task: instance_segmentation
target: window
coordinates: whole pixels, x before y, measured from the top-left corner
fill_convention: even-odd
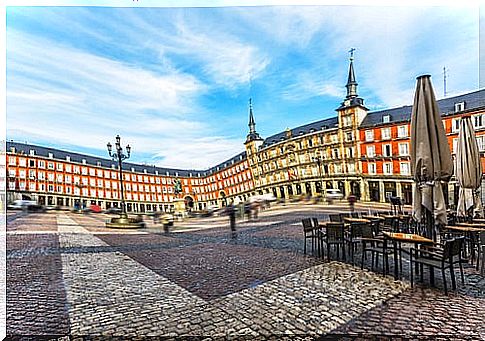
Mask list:
[[[10,155],[8,164],[11,165],[16,165],[16,157],[12,156],[11,157]]]
[[[374,163],[368,163],[368,173],[371,174],[376,174],[376,164]]]
[[[26,171],[22,169],[20,170],[19,171],[19,176],[20,178],[25,179],[26,177]]]
[[[24,158],[19,158],[19,166],[24,167],[26,167],[26,159]]]
[[[393,171],[393,164],[389,162],[390,163],[384,163],[383,166],[383,173],[386,175],[392,175]]]
[[[35,167],[35,160],[29,160],[29,167]]]
[[[72,169],[71,165],[67,164],[65,166],[65,171],[67,172],[71,172],[72,170]]]
[[[35,170],[29,170],[29,179],[35,179]]]
[[[33,156],[34,154],[35,156],[35,150],[29,150],[29,155]]]
[[[308,146],[311,147],[313,146],[313,141],[314,140],[310,139],[308,141]]]
[[[401,156],[405,156],[409,155],[409,148],[408,143],[399,143],[399,155]]]
[[[384,115],[382,119],[382,122],[385,123],[389,123],[390,121],[390,115]]]
[[[343,120],[343,125],[344,127],[351,126],[352,124],[352,117],[350,116],[344,116],[342,122]]]
[[[366,147],[366,151],[367,157],[375,157],[375,146],[373,145]]]
[[[400,165],[400,174],[403,175],[410,175],[410,164],[407,162],[401,162]]]
[[[48,173],[48,181],[54,181],[54,173]]]
[[[48,186],[48,192],[53,192],[54,190],[54,186],[50,184]]]
[[[374,131],[372,130],[366,130],[365,133],[365,141],[373,141],[374,139]]]
[[[351,163],[347,164],[348,173],[355,173],[355,165],[354,163]]]
[[[403,137],[407,137],[408,135],[408,129],[407,125],[402,125],[404,126],[399,126],[398,129],[398,137],[402,138]]]
[[[38,163],[38,167],[41,168],[45,168],[45,161],[41,160],[39,160]]]
[[[48,153],[48,157],[51,158],[53,158],[53,153]]]
[[[455,103],[455,112],[457,112],[465,110],[465,102],[458,102],[460,103]]]
[[[354,147],[350,147],[348,148],[347,149],[347,157],[349,158],[353,158],[354,156]]]
[[[61,163],[57,163],[56,167],[57,171],[62,171],[63,169],[63,164]]]
[[[388,126],[387,128],[381,128],[381,139],[383,140],[390,139],[391,137],[391,130]]]
[[[82,173],[83,175],[87,175],[88,174],[88,170],[87,167],[82,167]]]
[[[483,136],[477,136],[476,138],[478,146],[479,151],[481,152],[485,151],[485,135],[481,135]]]
[[[339,150],[338,148],[334,148],[332,152],[332,157],[338,159],[339,157]]]
[[[383,145],[383,151],[382,149],[383,155],[383,156],[387,157],[392,156],[392,149],[391,144],[387,144]]]
[[[95,176],[96,174],[96,170],[94,168],[90,168],[89,171],[89,175],[91,176]]]
[[[346,141],[349,142],[353,141],[354,140],[354,136],[353,132],[347,132],[346,135]]]
[[[457,132],[459,131],[460,119],[461,118],[454,118],[452,121],[452,132]]]
[[[483,115],[479,114],[473,116],[473,120],[474,128],[482,128],[484,126],[484,122]]]
[[[53,171],[54,167],[54,163],[52,162],[48,162],[48,169],[52,169]]]

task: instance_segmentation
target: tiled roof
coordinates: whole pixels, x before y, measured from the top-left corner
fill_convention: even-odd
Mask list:
[[[98,161],[102,167],[110,168],[118,163],[109,159],[72,152],[65,151],[53,148],[34,145],[10,141],[7,141],[7,151],[10,151],[13,146],[17,153],[22,153],[29,156],[30,150],[35,150],[35,155],[48,158],[51,152],[53,159],[60,160],[66,160],[66,157],[70,157],[70,161],[82,164],[84,159],[87,165],[98,166]],[[198,173],[202,178],[209,170],[187,170],[166,168],[149,165],[138,164],[127,162],[123,162],[123,169],[129,171],[133,168],[137,172],[144,173],[145,169],[147,174],[156,174],[157,170],[159,175],[165,175],[187,177],[199,177]]]
[[[226,168],[241,161],[246,159],[246,151],[244,151],[229,159],[211,168],[207,171],[208,174],[212,174],[218,171]]]
[[[473,92],[457,96],[442,99],[437,101],[437,103],[443,116],[455,113],[455,103],[465,102],[465,111],[467,110],[479,108],[485,106],[485,89],[481,89]],[[373,112],[369,112],[362,122],[361,127],[369,127],[383,124],[383,116],[389,115],[389,123],[409,122],[411,118],[412,105],[389,109]]]
[[[336,128],[338,127],[338,118],[336,117],[329,118],[304,125],[291,129],[291,132],[293,137],[310,133],[312,132]],[[269,137],[265,139],[261,147],[263,148],[268,146],[279,142],[286,139],[286,131],[284,131]]]

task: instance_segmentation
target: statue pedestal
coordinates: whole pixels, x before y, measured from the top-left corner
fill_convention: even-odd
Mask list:
[[[187,214],[185,206],[185,202],[184,199],[180,198],[176,198],[175,200],[174,198],[174,218],[177,218],[178,221],[180,221],[186,218]]]

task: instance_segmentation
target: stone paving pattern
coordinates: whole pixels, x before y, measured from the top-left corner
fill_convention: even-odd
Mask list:
[[[404,262],[404,281],[394,281],[392,277],[337,261],[328,262],[303,253],[301,218],[311,216],[324,220],[329,211],[294,206],[285,208],[275,208],[263,213],[256,222],[238,221],[238,235],[232,236],[228,228],[220,227],[226,218],[195,220],[179,225],[191,228],[204,221],[197,230],[165,235],[162,228],[147,220],[147,228],[135,231],[113,231],[102,226],[108,215],[84,215],[60,212],[8,215],[7,222],[7,330],[8,335],[56,334],[60,335],[155,336],[199,335],[250,338],[288,335],[315,336],[330,333],[328,337],[351,335],[369,338],[385,335],[393,336],[470,339],[485,339],[485,279],[470,266],[465,267],[465,286],[458,280],[458,290],[444,296],[440,274],[436,272],[436,288],[429,288],[425,272],[425,282],[411,290],[407,276],[408,264]]]

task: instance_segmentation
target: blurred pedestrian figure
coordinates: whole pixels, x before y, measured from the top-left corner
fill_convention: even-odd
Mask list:
[[[234,239],[236,232],[236,208],[232,203],[226,207],[226,212],[229,217],[231,233],[231,235]]]
[[[154,224],[159,224],[160,222],[160,218],[161,214],[160,211],[155,211],[153,214],[153,220]]]
[[[354,207],[355,203],[357,200],[356,196],[352,194],[351,193],[348,197],[348,201],[351,213],[352,212],[354,212]]]
[[[249,203],[245,203],[244,206],[244,214],[247,215],[247,220],[249,221],[251,218],[251,204]]]
[[[251,205],[251,211],[252,215],[255,220],[258,218],[258,214],[259,204],[257,202],[253,202]]]

